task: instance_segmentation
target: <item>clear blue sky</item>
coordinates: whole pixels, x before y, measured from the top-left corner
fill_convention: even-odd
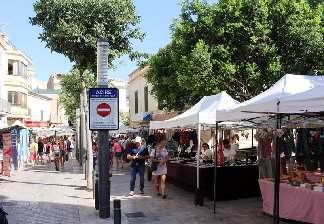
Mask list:
[[[71,67],[69,60],[62,55],[51,53],[49,49],[45,48],[45,45],[37,39],[40,29],[31,25],[28,18],[34,15],[33,6],[34,0],[1,0],[0,13],[0,30],[6,34],[14,45],[19,49],[25,52],[33,60],[33,68],[38,79],[46,81],[50,75],[54,73],[64,73],[69,71]],[[145,40],[141,43],[134,43],[135,49],[143,52],[154,53],[160,48],[166,45],[170,39],[170,32],[169,27],[173,19],[180,14],[179,0],[134,0],[137,12],[142,18],[140,26],[146,34]],[[126,57],[122,57],[117,63],[116,69],[110,71],[111,76],[126,80],[129,73],[136,69],[136,63],[132,62]]]

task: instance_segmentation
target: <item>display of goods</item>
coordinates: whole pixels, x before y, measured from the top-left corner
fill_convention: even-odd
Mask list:
[[[11,158],[6,156],[5,155],[3,162],[3,175],[6,176],[10,176],[11,166]]]
[[[5,146],[3,150],[3,155],[9,157],[10,158],[12,154],[11,147],[9,147]]]
[[[224,161],[223,146],[223,142],[221,141],[219,141],[218,150],[217,165],[222,166],[224,165]]]

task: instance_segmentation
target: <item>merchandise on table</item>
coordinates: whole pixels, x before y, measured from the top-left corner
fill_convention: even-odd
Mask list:
[[[284,135],[279,139],[281,154],[280,197],[279,214],[281,218],[310,223],[318,224],[322,224],[324,220],[323,212],[320,212],[317,208],[324,208],[324,175],[323,168],[324,144],[323,137],[319,134],[324,130],[302,128],[295,131],[296,141],[296,145],[291,136],[288,137]],[[264,178],[259,180],[263,201],[263,211],[268,214],[273,214],[273,205],[274,198],[273,194],[274,184],[274,178],[270,177],[271,178]],[[291,145],[295,146],[296,152],[294,154],[294,149]]]

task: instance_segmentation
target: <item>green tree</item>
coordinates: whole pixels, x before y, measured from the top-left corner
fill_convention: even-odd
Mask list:
[[[317,9],[315,8],[317,7],[324,2],[322,1],[324,0],[308,0],[308,1],[310,5],[313,9]]]
[[[179,17],[171,26],[172,39],[171,44],[157,53],[149,62],[151,68],[148,80],[153,86],[153,93],[164,100],[164,106],[168,109],[183,109],[183,101],[187,104],[195,103],[197,98],[224,90],[237,99],[241,101],[251,98],[268,88],[282,76],[286,73],[305,74],[323,74],[324,45],[323,34],[323,8],[320,4],[314,9],[305,1],[293,0],[279,0],[275,2],[268,0],[221,0],[215,4],[209,4],[205,1],[197,0],[187,0],[182,2],[182,11]],[[171,88],[164,88],[165,80],[172,81]],[[171,101],[168,94],[177,97],[178,104]],[[165,57],[161,57],[164,52],[171,52]],[[190,97],[181,94],[184,90]]]
[[[164,48],[160,49],[157,54],[153,55],[149,60],[148,63],[150,67],[145,77],[148,82],[152,84],[152,93],[158,100],[160,108],[165,108],[170,110],[174,109],[181,110],[185,109],[190,101],[194,100],[192,96],[188,90],[182,86],[180,86],[177,80],[177,73],[176,75],[177,67],[177,58],[174,54],[173,47],[171,43]]]
[[[96,44],[98,38],[106,38],[109,43],[109,50],[108,63],[111,66],[114,59],[124,54],[128,54],[133,57],[138,56],[138,53],[133,51],[131,42],[132,38],[142,40],[144,36],[137,27],[140,21],[140,17],[136,15],[135,9],[132,0],[38,0],[34,5],[35,16],[30,19],[32,25],[36,25],[42,28],[42,32],[39,37],[41,41],[45,42],[47,47],[53,51],[60,53],[68,57],[71,61],[75,63],[81,74],[87,69],[91,69],[95,73],[96,63]]]
[[[68,73],[64,75],[60,82],[60,83],[62,87],[59,96],[59,101],[63,106],[65,110],[65,112],[68,117],[70,121],[75,121],[76,115],[76,109],[79,108],[80,104],[80,92],[82,88],[82,84],[79,77],[79,73],[78,69],[74,68]],[[86,88],[90,88],[95,86],[96,85],[96,81],[94,77],[94,76],[95,75],[87,70],[84,73],[84,79]]]
[[[119,114],[119,119],[120,123],[126,126],[130,125],[129,124],[129,118],[128,120],[129,116],[129,113],[121,112]]]

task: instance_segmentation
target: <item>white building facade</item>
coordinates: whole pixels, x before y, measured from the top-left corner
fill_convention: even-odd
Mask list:
[[[4,97],[11,105],[11,113],[7,117],[7,121],[8,125],[13,124],[17,120],[23,123],[27,119],[29,118],[28,111],[28,104],[27,100],[28,92],[32,90],[28,78],[30,76],[32,63],[31,59],[24,53],[14,47],[9,40],[6,35],[0,33],[0,42],[4,50],[4,55],[2,51],[3,58],[5,59],[1,58],[1,62],[2,66],[1,70],[3,77],[3,88],[1,92]]]
[[[29,113],[31,122],[50,122],[51,116],[50,106],[50,102],[52,99],[48,97],[32,92],[31,91],[28,95]]]
[[[110,86],[117,88],[118,88],[119,92],[119,112],[124,113],[128,113],[129,111],[128,103],[127,101],[126,86],[125,81],[117,79],[111,79],[110,82]]]
[[[127,93],[128,95],[127,97],[129,101],[129,116],[130,126],[135,127],[141,126],[145,126],[149,125],[150,120],[160,121],[171,118],[177,115],[177,112],[170,112],[164,111],[159,108],[158,100],[151,94],[152,87],[145,78],[145,76],[149,70],[149,66],[145,66],[145,67],[137,69],[130,74],[129,77]]]
[[[5,69],[7,65],[6,62],[6,57],[4,45],[0,40],[0,128],[5,127],[7,124],[7,118],[6,118],[11,112],[11,106],[9,102],[7,100],[7,95],[4,88],[4,79],[6,70]]]

